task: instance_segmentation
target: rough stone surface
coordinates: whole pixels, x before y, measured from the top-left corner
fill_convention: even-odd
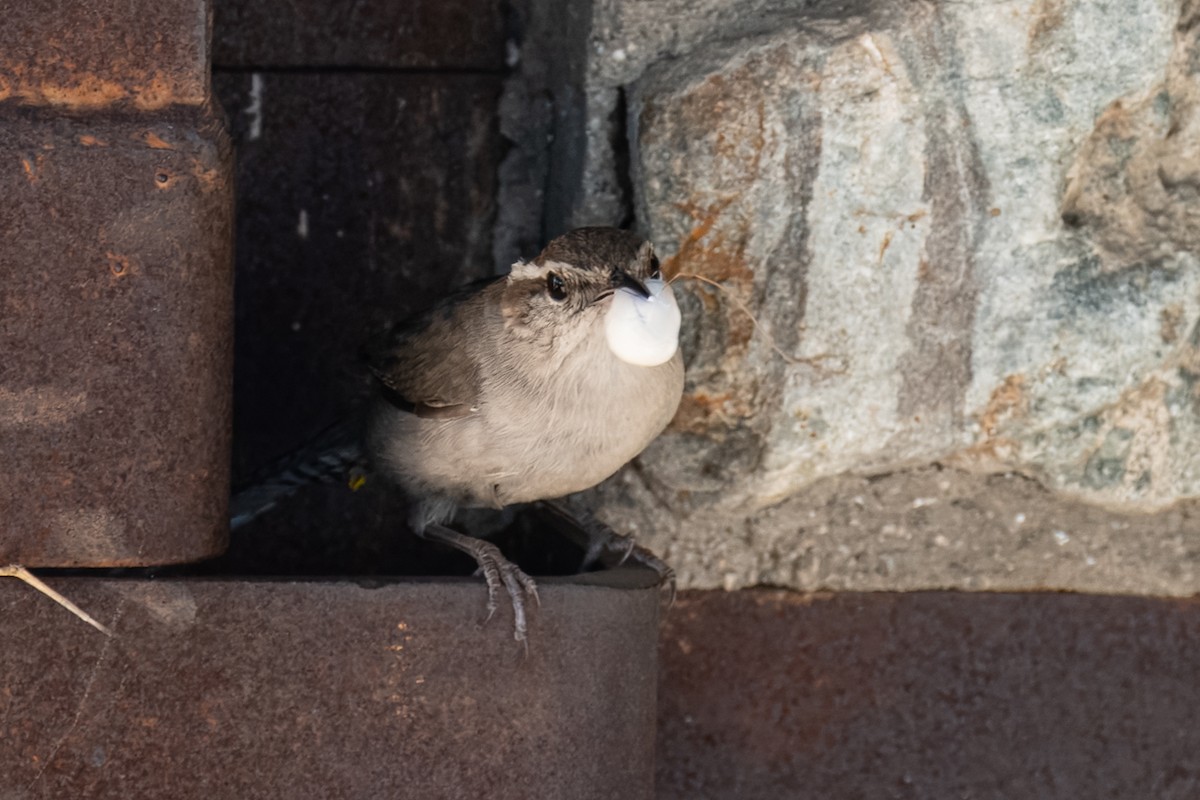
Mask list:
[[[1075,591],[1188,596],[1200,592],[1200,503],[1189,501],[1155,514],[1117,512],[1057,495],[1032,479],[1013,473],[985,474],[934,465],[870,477],[846,475],[818,481],[777,505],[750,516],[698,512],[681,519],[674,514],[677,496],[645,470],[628,470],[597,493],[609,516],[672,564],[683,586],[738,588],[760,585],[796,587],[807,590],[870,591],[954,588],[987,591],[1034,591],[1064,587]]]
[[[721,285],[683,278],[688,389],[674,426],[640,459],[633,482],[653,487],[658,505],[634,504],[619,482],[601,491],[610,521],[647,532],[679,552],[708,548],[814,482],[848,473],[879,474],[937,462],[983,472],[1021,471],[1064,495],[1124,511],[1157,511],[1200,493],[1200,272],[1196,223],[1200,208],[1200,62],[1194,1],[1146,0],[1116,6],[1066,1],[796,6],[769,2],[638,2],[595,2],[588,34],[576,43],[586,57],[583,120],[571,128],[580,168],[547,172],[564,224],[618,222],[630,212],[677,272]],[[961,575],[929,569],[925,585],[960,585],[966,575],[988,582],[995,564],[968,560]],[[1029,586],[1076,586],[1073,579],[1023,571],[1015,582]],[[726,580],[712,564],[684,574],[701,586]],[[800,538],[793,534],[778,545],[795,556]],[[752,545],[728,543],[722,550],[750,553]],[[1196,591],[1195,581],[1182,581],[1172,591]]]

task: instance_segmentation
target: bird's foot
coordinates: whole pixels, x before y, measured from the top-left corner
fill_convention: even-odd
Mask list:
[[[633,537],[618,533],[607,525],[593,518],[591,522],[592,527],[584,527],[590,538],[588,548],[581,566],[581,571],[585,571],[599,561],[607,554],[618,556],[616,564],[622,564],[628,561],[650,568],[658,574],[661,586],[666,587],[669,594],[668,607],[673,606],[676,595],[676,577],[672,568],[664,561],[647,548],[636,543]]]
[[[496,546],[488,542],[459,533],[441,525],[431,524],[425,528],[424,537],[447,544],[472,556],[478,565],[478,573],[482,574],[487,586],[488,594],[486,623],[494,616],[499,606],[498,598],[502,589],[508,594],[513,609],[514,621],[514,638],[528,651],[526,605],[527,598],[531,598],[540,606],[536,582],[505,557]]]
[[[587,571],[597,563],[612,561],[616,566],[630,561],[654,570],[660,578],[660,584],[669,590],[669,605],[673,605],[676,594],[676,577],[673,568],[647,548],[636,543],[634,537],[618,533],[612,528],[587,512],[574,512],[560,501],[543,501],[542,505],[559,515],[571,521],[587,535],[585,554],[580,567],[580,572]]]

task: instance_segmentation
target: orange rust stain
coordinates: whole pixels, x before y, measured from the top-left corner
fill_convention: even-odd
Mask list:
[[[745,261],[745,241],[748,237],[745,224],[735,222],[736,232],[732,242],[723,232],[717,232],[716,226],[721,214],[734,199],[728,198],[707,207],[684,203],[676,206],[698,222],[681,243],[675,255],[666,259],[663,265],[664,273],[673,279],[693,276],[720,284],[723,291],[732,293],[736,303],[738,297],[744,304],[748,299],[746,294],[754,276]],[[749,343],[754,333],[754,321],[744,313],[726,314],[727,334],[730,348],[742,347]],[[709,292],[699,292],[709,311],[719,309],[719,303],[709,303]]]
[[[727,316],[727,332],[730,348],[742,348],[748,344],[753,337],[755,330],[754,320],[745,313],[736,313]]]
[[[707,235],[716,221],[715,214],[691,230],[674,255],[666,258],[661,265],[661,269],[668,280],[674,279],[681,271],[679,263],[687,260],[686,254],[696,247],[699,241]]]
[[[997,207],[992,207],[989,211],[990,216],[997,217],[1001,215],[1001,209]]]
[[[175,150],[173,146],[162,139],[154,133],[149,131],[144,134],[143,140],[150,148],[164,150]]]
[[[669,126],[670,131],[705,131],[705,135],[678,142],[678,146],[685,149],[708,150],[718,171],[735,175],[733,181],[749,183],[759,171],[767,140],[766,99],[763,95],[762,82],[753,69],[742,69],[728,76],[718,74],[709,76],[678,98],[671,108],[672,117],[680,121],[680,126]],[[652,104],[647,104],[642,113],[641,124],[643,144],[653,144],[659,140],[658,122],[661,112]]]
[[[993,391],[985,408],[979,419],[982,439],[950,459],[951,463],[960,463],[965,466],[984,465],[992,469],[1011,463],[1020,449],[1020,445],[1015,439],[999,434],[1000,423],[1003,419],[1025,414],[1028,409],[1028,399],[1025,394],[1026,377],[1018,373],[1006,377],[1001,385]]]
[[[692,393],[683,395],[675,416],[669,426],[669,430],[677,432],[705,433],[715,426],[726,427],[731,416],[729,405],[734,398],[732,392],[724,392],[711,394],[703,390],[698,390]]]
[[[0,101],[15,100],[23,104],[56,106],[79,110],[90,110],[118,104],[128,104],[140,110],[159,110],[174,104],[198,105],[205,101],[199,82],[187,81],[177,84],[158,71],[147,74],[131,70],[124,75],[114,72],[121,80],[80,69],[72,62],[60,59],[56,65],[71,74],[68,81],[56,81],[47,79],[42,68],[32,70],[21,64],[0,64],[8,74],[0,80]]]
[[[210,168],[206,167],[197,159],[192,159],[191,173],[198,181],[202,189],[209,191],[214,189],[223,187],[225,183],[225,176],[222,170],[215,168]]]
[[[107,146],[107,142],[89,134],[83,134],[78,137],[78,141],[81,145],[89,147],[98,146],[102,147]]]
[[[1043,42],[1056,30],[1062,26],[1065,20],[1065,15],[1062,0],[1040,0],[1030,12],[1034,20],[1028,35],[1030,47],[1037,46]]]
[[[878,258],[878,263],[882,264],[886,251],[890,245],[892,238],[892,231],[886,231],[883,238],[879,249]]]
[[[712,292],[699,292],[695,295],[703,305],[705,313],[712,313],[717,311],[720,307],[720,301],[716,293]]]
[[[1122,101],[1118,99],[1111,104],[1097,117],[1094,127],[1095,133],[1111,138],[1122,140],[1133,138],[1135,125],[1131,111],[1127,109]]]
[[[1008,417],[1027,411],[1027,399],[1024,394],[1025,378],[1022,374],[1014,374],[1006,377],[1003,383],[994,390],[984,411],[979,420],[983,435],[989,439],[995,436],[1000,420],[1004,417]]]
[[[30,184],[37,184],[39,180],[41,170],[45,161],[45,154],[39,152],[32,160],[26,157],[20,159],[22,167],[27,179]]]
[[[134,266],[131,260],[126,256],[114,253],[110,251],[106,253],[109,269],[112,275],[117,278],[121,278],[131,274],[134,270]]]
[[[968,469],[976,469],[981,468],[993,471],[1007,467],[1011,467],[1014,459],[1020,451],[1020,443],[1015,439],[998,436],[975,444],[948,457],[946,463]]]
[[[1164,344],[1174,344],[1180,337],[1181,329],[1185,316],[1185,311],[1181,304],[1176,303],[1162,309],[1160,313],[1160,337]]]
[[[728,162],[745,162],[740,170],[749,180],[760,172],[762,156],[766,144],[765,107],[765,100],[760,98],[755,105],[756,118],[753,123],[753,134],[747,137],[747,130],[750,126],[735,128],[733,136],[727,136],[724,131],[717,130],[714,146],[715,154]],[[720,119],[728,113],[726,105],[723,101],[716,102],[712,107],[701,97],[693,115],[696,119],[707,117]],[[750,150],[748,162],[743,149],[748,143]]]
[[[675,255],[668,258],[663,265],[664,273],[671,277],[684,273],[692,273],[718,282],[732,280],[750,282],[753,278],[753,272],[745,265],[744,254],[745,235],[739,236],[737,242],[731,244],[724,235],[711,235],[721,214],[732,202],[733,198],[728,198],[706,208],[690,204],[680,204],[676,206],[698,222],[681,243]]]
[[[914,224],[929,214],[926,209],[922,209],[908,215],[904,218],[911,224]]]

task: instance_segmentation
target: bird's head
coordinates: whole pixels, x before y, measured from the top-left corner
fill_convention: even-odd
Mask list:
[[[552,240],[534,260],[515,264],[504,288],[502,307],[507,326],[517,336],[542,342],[560,353],[570,352],[592,336],[604,336],[611,351],[624,362],[652,367],[670,360],[678,347],[680,316],[671,287],[664,281],[652,244],[627,231],[601,227],[577,229]]]

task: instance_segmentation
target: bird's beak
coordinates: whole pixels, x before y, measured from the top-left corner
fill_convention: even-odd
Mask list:
[[[612,280],[612,285],[614,290],[624,288],[628,289],[647,299],[651,297],[651,293],[642,282],[633,277],[623,270],[617,270],[613,273]]]

